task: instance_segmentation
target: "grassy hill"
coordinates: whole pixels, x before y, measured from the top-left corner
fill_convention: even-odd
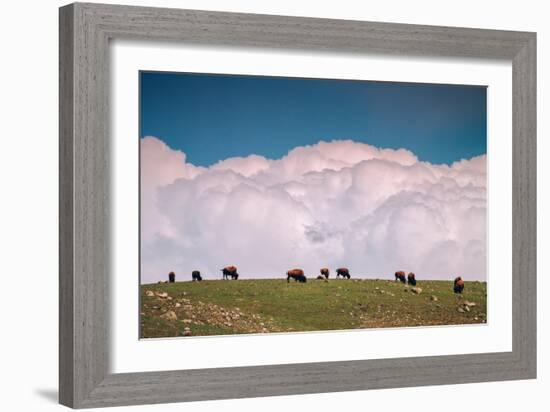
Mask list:
[[[463,295],[454,295],[451,281],[419,281],[417,287],[421,288],[421,293],[415,293],[406,285],[387,280],[331,279],[327,281],[311,279],[306,283],[286,282],[286,279],[257,279],[253,280],[205,280],[201,282],[183,282],[141,285],[140,334],[142,338],[281,332],[438,325],[483,323],[487,322],[486,307],[487,286],[485,282],[467,282]]]

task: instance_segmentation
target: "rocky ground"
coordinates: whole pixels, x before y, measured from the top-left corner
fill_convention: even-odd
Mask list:
[[[464,295],[453,294],[451,281],[433,281],[419,282],[416,288],[385,280],[311,280],[304,284],[279,279],[255,280],[183,282],[141,285],[140,334],[142,338],[302,331],[392,327],[399,327],[486,323],[486,282],[467,282]]]
[[[223,307],[219,305],[198,300],[193,302],[187,298],[185,291],[177,296],[171,296],[166,292],[154,292],[148,289],[145,294],[150,300],[142,304],[142,316],[152,316],[167,322],[180,322],[183,326],[183,336],[189,336],[193,334],[191,327],[195,332],[205,329],[218,330],[222,331],[227,328],[233,329],[235,333],[254,333],[281,332],[285,330],[277,325],[272,317],[268,318],[254,313],[246,313],[238,307]],[[141,323],[146,326],[146,321]]]

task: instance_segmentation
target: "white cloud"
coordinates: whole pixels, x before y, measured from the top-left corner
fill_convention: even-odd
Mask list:
[[[293,149],[281,159],[271,160],[258,155],[225,159],[206,169],[187,163],[185,153],[172,150],[155,137],[141,139],[142,217],[142,283],[165,279],[168,271],[175,271],[179,279],[188,279],[192,270],[200,270],[208,278],[221,278],[220,267],[236,264],[242,277],[282,277],[288,268],[301,267],[311,276],[316,275],[321,267],[348,266],[354,276],[386,278],[397,270],[414,271],[418,278],[450,278],[460,275],[469,279],[486,279],[486,155],[460,161],[448,166],[421,162],[408,150],[380,149],[350,140],[325,142]]]

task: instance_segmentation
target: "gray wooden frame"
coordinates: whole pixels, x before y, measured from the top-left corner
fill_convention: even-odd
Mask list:
[[[534,33],[261,15],[76,3],[60,8],[60,296],[59,395],[61,403],[74,408],[283,395],[382,388],[536,378],[536,37]],[[513,348],[511,352],[372,360],[366,360],[138,373],[110,374],[108,337],[109,187],[109,92],[109,40],[114,38],[176,41],[190,43],[313,50],[506,59],[513,64]]]

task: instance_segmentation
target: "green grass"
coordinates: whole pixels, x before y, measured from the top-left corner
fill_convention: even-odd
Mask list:
[[[205,280],[201,282],[183,282],[141,285],[141,302],[140,331],[142,338],[160,337],[218,335],[231,334],[330,330],[483,323],[487,322],[486,311],[486,282],[467,282],[462,296],[453,294],[452,281],[419,281],[417,287],[423,288],[421,294],[415,294],[405,284],[384,280],[341,280],[331,279],[327,282],[313,279],[304,284],[293,282],[287,283],[285,279],[264,279],[260,280]],[[464,302],[472,302],[476,304],[465,308]],[[157,296],[165,292],[167,297]]]

